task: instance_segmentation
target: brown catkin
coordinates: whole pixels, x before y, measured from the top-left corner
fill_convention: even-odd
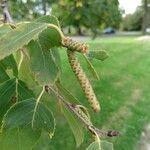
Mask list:
[[[86,44],[74,41],[70,38],[69,37],[65,37],[63,41],[63,46],[72,51],[78,51],[76,52],[85,53],[83,54],[88,53],[88,45],[86,45]]]
[[[78,61],[77,57],[76,59],[75,51],[71,51],[69,48],[67,52],[68,54],[68,56],[69,62],[71,66],[73,71],[78,79],[81,86],[84,91],[86,97],[89,103],[95,112],[99,112],[100,111],[100,107],[99,102],[98,102],[94,92],[90,83],[79,62]]]

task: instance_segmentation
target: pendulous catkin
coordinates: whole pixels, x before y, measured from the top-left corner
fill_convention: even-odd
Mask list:
[[[78,79],[81,86],[84,91],[86,97],[91,106],[95,112],[99,112],[100,111],[100,107],[99,102],[98,102],[94,92],[90,83],[79,62],[77,58],[76,59],[75,51],[71,50],[68,47],[68,50],[67,50],[69,62],[71,66],[73,71]]]
[[[72,51],[76,51],[84,54],[88,53],[88,45],[86,45],[86,44],[74,41],[70,38],[69,37],[65,37],[62,44],[63,44],[63,46]]]

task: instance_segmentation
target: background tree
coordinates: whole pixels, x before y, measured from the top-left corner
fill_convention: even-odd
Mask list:
[[[12,17],[16,20],[31,20],[45,14],[51,14],[51,13],[55,15],[60,19],[60,23],[63,28],[67,27],[69,28],[72,26],[80,36],[81,35],[83,34],[82,28],[89,29],[96,35],[99,31],[99,30],[104,28],[108,26],[111,26],[116,28],[118,27],[121,20],[121,13],[120,13],[118,0],[73,0],[75,1],[69,0],[18,0],[9,0],[10,4],[10,12],[13,12]]]
[[[84,28],[89,29],[95,34],[97,33],[99,29],[108,26],[118,27],[121,20],[121,14],[119,10],[119,5],[118,0],[110,0],[112,1],[106,0],[78,0],[74,1],[68,0],[59,0],[58,4],[56,5],[55,3],[53,6],[52,13],[54,14],[61,20],[63,28],[64,27],[68,27],[72,26],[77,30],[78,34],[82,35],[82,32],[81,28],[84,27]]]
[[[142,6],[140,6],[136,9],[135,13],[126,15],[123,19],[122,21],[121,28],[122,30],[127,31],[140,31],[142,28],[142,24],[143,16],[144,12]]]
[[[126,15],[123,19],[121,26],[121,29],[125,31],[138,31],[142,30],[143,34],[147,33],[146,32],[146,29],[150,27],[150,1],[148,0],[143,0],[142,3],[142,5],[138,7],[137,8],[135,12],[136,13]]]
[[[9,0],[9,7],[11,13],[12,11],[12,17],[16,20],[23,20],[21,19],[32,20],[34,18],[36,18],[42,15],[44,15],[49,14],[51,10],[51,6],[53,2],[57,2],[54,0]]]
[[[143,8],[144,12],[143,21],[143,25],[142,30],[144,35],[146,32],[146,30],[149,26],[150,28],[150,0],[144,0],[142,1],[143,3]]]

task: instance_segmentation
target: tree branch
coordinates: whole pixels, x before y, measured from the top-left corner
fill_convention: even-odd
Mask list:
[[[9,12],[8,9],[8,1],[6,0],[2,0],[2,2],[1,6],[3,10],[3,18],[4,18],[3,22],[6,23],[7,22],[12,23],[13,22]]]
[[[49,94],[51,94],[51,92],[60,100],[63,102],[66,107],[76,115],[79,120],[83,123],[85,127],[87,127],[89,131],[93,134],[95,134],[96,131],[97,135],[101,137],[102,136],[108,136],[110,137],[117,136],[120,134],[116,131],[103,131],[95,127],[89,120],[90,119],[85,118],[85,116],[81,115],[80,111],[77,106],[77,105],[72,104],[65,100],[65,98],[59,93],[58,92],[53,86],[50,86],[46,85],[45,87],[45,91]]]

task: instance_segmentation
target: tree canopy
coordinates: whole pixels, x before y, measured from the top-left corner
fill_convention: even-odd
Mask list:
[[[141,7],[143,6],[139,6],[136,10],[135,13],[126,15],[123,19],[121,27],[122,30],[127,31],[138,31],[142,29],[142,23],[144,12],[143,8]]]
[[[76,28],[79,32],[80,35],[80,27],[82,27],[82,26],[88,29],[91,29],[92,32],[96,33],[98,28],[99,29],[107,26],[118,27],[121,20],[121,13],[120,13],[118,0],[81,0],[83,1],[79,0],[74,1],[70,0],[60,0],[58,3],[53,5],[52,13],[54,14],[61,20],[62,24],[63,27],[70,26],[72,26]]]
[[[120,13],[118,0],[73,0],[75,1],[69,0],[9,0],[9,6],[10,12],[13,18],[13,19],[20,20],[24,19],[25,20],[31,20],[38,17],[42,15],[51,14],[55,15],[60,19],[60,23],[62,27],[69,27],[71,26],[75,28],[80,35],[81,33],[81,28],[90,29],[95,34],[98,30],[108,26],[117,27],[115,28],[119,27],[119,24],[121,20],[121,13]]]

